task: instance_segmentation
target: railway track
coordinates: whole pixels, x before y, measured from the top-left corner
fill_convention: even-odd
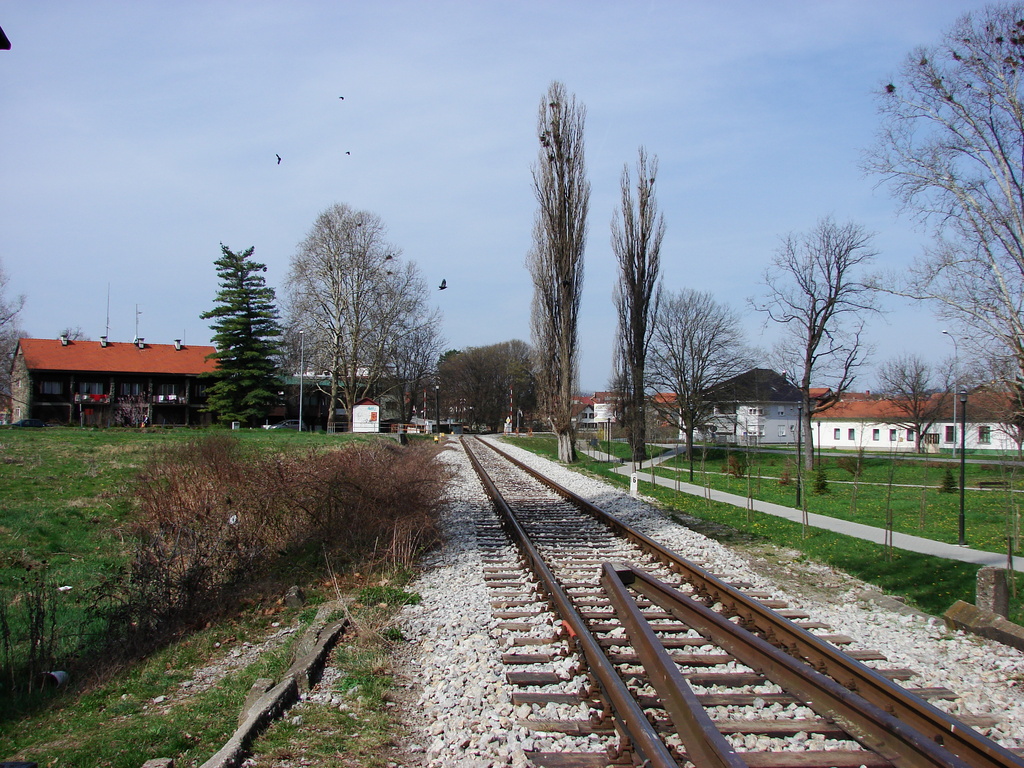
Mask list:
[[[536,766],[589,768],[608,765],[765,767],[948,766],[952,768],[1024,768],[1024,760],[972,729],[985,721],[964,722],[953,718],[928,702],[955,696],[948,689],[907,689],[895,682],[913,678],[911,670],[888,668],[881,652],[839,650],[852,642],[765,594],[727,583],[635,531],[484,442],[465,438],[463,444],[500,516],[501,526],[481,524],[477,536],[486,552],[485,577],[491,589],[493,611],[513,637],[503,661],[515,669],[506,676],[515,689],[513,703],[532,714],[521,720],[536,731],[591,735],[595,751],[530,752],[529,757]],[[557,618],[537,620],[550,609]]]

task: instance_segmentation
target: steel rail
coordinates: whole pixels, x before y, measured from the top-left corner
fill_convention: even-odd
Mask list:
[[[646,672],[648,681],[655,689],[685,746],[688,758],[694,764],[702,767],[747,768],[747,763],[743,761],[715,725],[685,678],[628,592],[626,584],[632,582],[632,578],[622,578],[620,571],[628,566],[614,566],[605,562],[601,582],[620,621],[625,629],[630,642]]]
[[[852,737],[897,766],[905,768],[966,768],[967,764],[905,723],[756,635],[736,625],[721,615],[634,566],[607,564],[603,566],[602,584],[619,584],[624,592],[626,583],[744,664],[806,703],[819,714],[834,720]]]
[[[511,509],[473,452],[467,449],[466,453],[500,516],[507,530],[547,592],[557,613],[568,624],[588,663],[590,670],[612,708],[623,734],[628,737],[633,747],[650,768],[678,768],[678,764],[624,683],[551,571],[515,517]]]
[[[937,708],[793,622],[777,614],[699,566],[639,532],[488,442],[481,442],[551,488],[586,512],[632,540],[685,578],[695,582],[695,588],[710,599],[723,605],[749,628],[754,627],[770,642],[803,659],[811,666],[918,731],[973,768],[1024,768],[1024,760],[950,715]]]

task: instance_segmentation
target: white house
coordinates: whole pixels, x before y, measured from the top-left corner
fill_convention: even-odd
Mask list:
[[[727,380],[708,391],[708,397],[715,403],[713,412],[701,433],[702,438],[715,441],[748,445],[795,443],[799,404],[801,400],[800,391],[782,375],[769,369],[756,368]]]
[[[815,446],[824,448],[889,452],[915,452],[915,434],[905,412],[888,399],[873,397],[868,393],[846,393],[837,404],[812,418],[812,438]],[[994,416],[992,393],[973,393],[967,397],[966,413],[965,447],[967,451],[989,450],[1002,452],[1017,451],[1017,445],[1010,435],[1011,429]],[[960,447],[960,414],[954,419],[952,397],[950,404],[941,410],[934,423],[925,430],[921,448],[928,452],[952,452]]]

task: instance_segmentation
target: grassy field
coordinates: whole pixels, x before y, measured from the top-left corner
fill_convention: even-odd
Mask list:
[[[859,477],[853,476],[858,468],[853,457],[824,457],[815,472],[801,474],[802,498],[809,512],[883,528],[890,522],[892,530],[948,543],[958,543],[959,492],[955,486],[952,493],[941,490],[945,473],[951,471],[953,483],[959,485],[959,465],[928,460],[866,456],[861,460]],[[1012,491],[1020,488],[1019,468],[996,464],[967,463],[965,467],[965,527],[967,543],[976,549],[1004,553],[1011,533],[1019,533],[1020,494]],[[697,463],[693,483],[786,506],[796,506],[796,471],[791,457],[765,452],[739,453],[716,450]],[[657,475],[689,482],[689,469],[684,457],[677,457],[659,466]],[[746,476],[737,477],[724,472],[731,458],[746,467]],[[1015,554],[1021,554],[1019,535],[1013,537]],[[979,487],[979,483],[1005,483],[1006,487]],[[785,476],[789,482],[779,483]]]
[[[810,559],[824,562],[874,584],[891,594],[902,596],[929,613],[939,615],[958,599],[974,603],[977,566],[898,550],[887,553],[881,545],[818,529],[809,529],[806,535],[800,524],[646,483],[647,470],[639,474],[641,492],[657,499],[663,509],[713,524],[700,530],[727,543],[756,539],[797,550]],[[956,542],[959,495],[938,493],[934,487],[923,490],[925,528],[920,528],[922,488],[888,489],[889,472],[898,472],[902,482],[940,484],[944,466],[914,466],[902,459],[894,469],[885,457],[868,457],[857,491],[855,512],[851,512],[852,487],[830,481],[828,494],[814,494],[813,477],[805,478],[804,493],[809,511],[884,527],[886,505],[893,510],[894,530]],[[775,454],[748,457],[750,470],[762,478],[736,478],[721,474],[728,459],[724,452],[707,452],[703,473],[694,474],[698,485],[704,479],[713,487],[763,499],[794,506],[795,485],[780,486],[778,480],[791,457]],[[1005,551],[1007,492],[970,490],[966,497],[968,542],[981,549],[983,541],[994,545],[994,551]],[[629,479],[612,471],[611,466],[581,454],[577,469],[600,476],[622,487],[628,487]],[[1018,481],[996,465],[968,465],[966,488],[986,479]],[[557,447],[553,437],[538,437],[509,439],[513,444],[557,460]],[[1024,624],[1024,589],[1011,598],[1011,620]],[[688,467],[668,465],[657,473],[671,477],[678,469],[684,482],[689,478]],[[851,475],[833,464],[830,469],[826,459],[826,474],[836,478]],[[612,453],[622,458],[628,457],[628,446],[611,442]]]
[[[40,765],[136,767],[153,756],[175,756],[177,765],[197,765],[214,753],[234,729],[241,704],[256,678],[277,678],[291,662],[291,646],[323,602],[342,593],[357,597],[352,613],[357,629],[335,656],[347,679],[364,681],[364,718],[334,725],[333,756],[317,765],[375,765],[395,727],[382,699],[389,683],[385,664],[388,644],[401,641],[386,631],[390,616],[401,607],[391,592],[411,579],[411,572],[375,571],[332,574],[326,579],[323,558],[317,551],[306,560],[290,559],[277,577],[303,587],[309,597],[306,608],[286,608],[279,594],[247,601],[242,612],[178,639],[144,660],[114,669],[98,664],[99,673],[78,674],[65,688],[39,691],[16,700],[0,689],[0,760],[36,760]],[[33,581],[41,578],[47,599],[52,601],[63,653],[72,653],[78,640],[75,633],[87,611],[86,596],[107,571],[123,564],[132,551],[126,532],[131,521],[133,480],[158,448],[214,433],[229,434],[258,455],[282,449],[330,448],[348,440],[382,439],[377,437],[259,430],[100,430],[53,428],[40,430],[0,429],[0,596],[15,613]],[[229,669],[213,685],[182,695],[182,683],[193,678],[198,667],[226,664]],[[251,645],[279,633],[282,626],[296,630],[246,665],[233,664],[231,659]],[[370,606],[364,610],[358,600],[363,591]],[[270,740],[268,753],[282,749]],[[376,592],[389,583],[383,598]]]

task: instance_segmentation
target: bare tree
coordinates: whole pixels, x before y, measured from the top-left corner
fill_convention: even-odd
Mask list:
[[[312,366],[330,376],[328,430],[333,429],[339,404],[351,414],[354,404],[364,397],[377,396],[399,341],[417,328],[414,318],[429,318],[422,307],[428,290],[414,263],[399,263],[400,252],[385,240],[386,228],[377,215],[338,203],[322,212],[294,255],[287,282],[289,325],[306,333],[306,351]]]
[[[879,140],[865,161],[866,169],[881,176],[916,219],[932,226],[934,242],[909,273],[884,282],[890,292],[933,303],[942,317],[959,323],[962,337],[975,346],[978,358],[995,353],[1008,359],[1011,386],[1024,388],[1024,126],[1024,103],[1020,97],[1024,65],[1024,3],[987,6],[959,18],[937,46],[916,48],[907,58],[895,78],[879,90],[879,106],[882,122]]]
[[[559,459],[564,462],[575,462],[573,400],[577,387],[579,358],[578,339],[578,320],[584,273],[584,259],[590,186],[586,178],[584,143],[585,107],[567,94],[563,84],[553,81],[540,104],[538,120],[539,155],[532,172],[538,206],[533,233],[533,244],[526,258],[534,286],[531,318],[533,345],[537,355],[541,410],[557,436]]]
[[[623,168],[620,184],[621,198],[621,222],[617,211],[613,218],[611,244],[619,265],[621,278],[615,287],[614,300],[618,317],[617,346],[617,363],[624,401],[624,424],[626,428],[634,462],[642,462],[646,457],[645,370],[648,349],[653,331],[653,317],[657,312],[660,295],[660,250],[665,230],[664,218],[658,212],[654,193],[658,164],[656,157],[649,161],[645,150],[642,146],[638,152],[635,202],[628,167]]]
[[[437,370],[446,409],[471,426],[482,427],[499,433],[506,418],[514,415],[511,411],[514,406],[522,408],[529,414],[534,404],[534,373],[532,367],[532,349],[522,340],[513,340],[483,347],[471,347],[457,353],[447,354]]]
[[[10,394],[10,373],[14,355],[20,338],[25,335],[18,325],[18,317],[25,302],[24,294],[12,298],[8,296],[10,279],[0,262],[0,394]]]
[[[88,341],[92,339],[84,332],[80,325],[75,327],[67,326],[58,335],[58,337],[65,337],[71,341]]]
[[[439,310],[430,311],[423,304],[417,313],[405,319],[396,335],[389,366],[393,380],[401,398],[403,423],[411,422],[416,393],[435,372],[444,342],[441,332],[441,315]]]
[[[686,437],[688,458],[692,467],[694,431],[705,423],[714,410],[715,401],[712,392],[715,387],[747,370],[753,363],[752,356],[745,346],[738,312],[715,301],[711,294],[689,289],[663,295],[654,323],[654,331],[650,349],[648,383],[656,391],[672,393],[672,399],[657,398],[652,401],[659,412],[679,425]]]
[[[906,354],[889,360],[880,367],[878,376],[882,392],[891,403],[901,421],[895,422],[899,426],[915,431],[915,452],[921,453],[923,436],[937,420],[944,418],[950,407],[956,378],[953,362],[935,368],[916,355]]]
[[[763,278],[767,291],[766,304],[754,306],[784,328],[784,338],[776,347],[776,355],[802,394],[801,427],[805,469],[813,469],[811,417],[833,406],[852,382],[866,351],[861,341],[864,313],[877,311],[874,291],[857,272],[871,262],[875,254],[869,247],[870,237],[860,226],[850,223],[839,225],[830,217],[825,217],[809,233],[786,235]],[[830,389],[828,396],[812,399],[810,393],[812,385]]]

